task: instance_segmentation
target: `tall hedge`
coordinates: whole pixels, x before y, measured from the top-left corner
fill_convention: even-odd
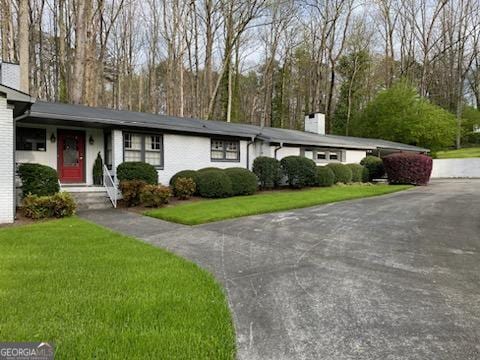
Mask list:
[[[344,183],[346,184],[351,182],[352,180],[352,173],[351,169],[347,166],[341,163],[330,163],[325,166],[329,167],[332,170],[335,175],[335,183]]]
[[[232,196],[233,192],[232,187],[232,183],[230,178],[224,171],[220,170],[211,170],[207,171],[203,171],[198,173],[197,182],[197,189],[198,193],[201,197],[212,198],[222,198]]]
[[[253,163],[252,172],[258,177],[260,184],[261,188],[272,188],[277,186],[281,180],[282,176],[281,172],[280,163],[277,159],[262,156],[256,158]]]
[[[148,184],[152,184],[154,185],[158,184],[158,175],[157,171],[153,165],[143,162],[124,162],[117,167],[117,177],[119,181],[132,180],[136,180],[143,181]]]
[[[288,156],[279,161],[284,174],[287,178],[287,182],[291,187],[300,188],[307,186],[315,185],[316,181],[316,165],[314,161],[310,159],[300,156]]]
[[[381,178],[385,175],[385,170],[383,162],[381,158],[376,156],[369,155],[367,156],[361,160],[360,165],[361,165],[367,168],[369,173],[369,180],[371,180]]]
[[[22,196],[24,197],[30,194],[40,196],[50,196],[59,192],[58,175],[56,170],[48,166],[31,163],[27,163],[19,165],[18,172],[22,182]]]
[[[386,156],[383,159],[389,183],[396,184],[428,185],[432,169],[433,162],[431,157],[422,154],[406,153],[397,153]]]
[[[230,178],[232,185],[232,192],[234,196],[239,195],[250,195],[255,193],[257,189],[258,183],[258,179],[254,173],[244,168],[234,167],[236,168],[228,168],[224,170],[225,174]]]

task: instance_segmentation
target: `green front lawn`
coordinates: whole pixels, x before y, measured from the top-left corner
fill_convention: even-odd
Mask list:
[[[232,321],[224,294],[212,276],[194,264],[167,252],[131,238],[120,235],[77,218],[70,218],[21,227],[0,229],[0,341],[47,341],[56,344],[56,359],[233,359],[235,355],[235,340]]]
[[[204,200],[172,207],[168,207],[147,211],[146,215],[166,220],[189,225],[193,225],[216,221],[250,215],[266,213],[306,207],[339,201],[386,194],[410,188],[408,185],[382,185],[360,185],[336,186],[325,188],[313,188],[302,190],[294,190],[262,193],[255,195],[212,200]]]
[[[438,159],[442,159],[463,158],[471,158],[480,157],[480,147],[473,147],[471,148],[465,148],[456,150],[440,151],[436,153]]]

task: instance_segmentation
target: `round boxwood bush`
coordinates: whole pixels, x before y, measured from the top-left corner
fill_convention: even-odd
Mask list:
[[[353,164],[348,164],[345,166],[349,167],[352,173],[352,177],[351,181],[354,182],[362,182],[363,178],[363,171],[364,167],[363,166],[358,164],[352,163]]]
[[[426,185],[429,181],[432,169],[433,162],[431,157],[425,155],[412,153],[398,153],[386,156],[383,160],[389,183],[396,184]]]
[[[375,179],[382,178],[385,174],[385,168],[383,162],[381,158],[376,156],[369,155],[367,156],[361,160],[360,165],[361,165],[367,168],[369,173],[369,181]]]
[[[317,166],[316,173],[316,184],[317,186],[326,187],[332,186],[335,182],[335,176],[333,172],[329,167],[325,166]]]
[[[252,170],[259,180],[261,188],[272,188],[278,186],[279,183],[282,177],[280,163],[277,159],[261,156],[254,159]]]
[[[252,172],[244,168],[234,167],[236,168],[228,168],[224,170],[224,171],[231,181],[232,187],[232,192],[234,196],[239,195],[250,195],[255,193],[257,189],[258,181],[256,175]]]
[[[173,175],[169,182],[170,186],[174,186],[176,179],[180,177],[185,178],[191,178],[196,184],[197,172],[198,171],[192,170],[182,170]]]
[[[316,165],[314,161],[310,159],[300,156],[287,156],[280,161],[281,168],[287,179],[287,183],[292,187],[301,188],[307,186],[315,185],[316,181]]]
[[[153,165],[143,162],[124,162],[117,167],[117,177],[119,181],[132,180],[136,180],[143,181],[148,184],[158,185],[158,175],[157,171]]]
[[[329,163],[329,164],[325,166],[329,167],[332,170],[335,176],[335,183],[344,183],[346,184],[351,182],[352,180],[352,173],[351,169],[347,166],[341,163]]]
[[[362,172],[362,182],[367,183],[370,181],[370,177],[369,170],[368,168],[364,166]]]
[[[50,196],[59,192],[58,175],[55,169],[45,165],[30,163],[26,163],[19,166],[18,171],[20,177],[22,181],[22,196],[24,197],[28,195],[28,194],[40,196]]]
[[[197,189],[198,193],[201,197],[212,198],[220,198],[232,196],[233,193],[232,188],[232,183],[229,176],[223,171],[219,170],[212,170],[208,171],[203,171],[198,173],[197,182]]]

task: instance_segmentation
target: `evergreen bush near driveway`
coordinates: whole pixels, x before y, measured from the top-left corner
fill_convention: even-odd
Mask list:
[[[310,159],[300,156],[288,156],[283,158],[280,162],[281,167],[283,172],[287,179],[287,183],[292,187],[297,188],[302,188],[306,186],[310,186],[315,185],[316,181],[316,165],[314,161]]]
[[[317,166],[316,173],[316,185],[322,187],[327,187],[332,186],[335,182],[335,176],[333,172],[329,167],[325,166]]]
[[[352,180],[352,173],[351,169],[347,166],[341,163],[330,163],[326,166],[332,170],[335,176],[335,183],[344,183],[346,184],[351,182]]]
[[[265,189],[268,188],[273,188],[278,186],[282,176],[281,172],[280,163],[277,159],[263,156],[258,157],[254,160],[252,170],[259,180],[261,188]]]
[[[157,171],[153,165],[143,162],[124,162],[117,167],[117,176],[119,181],[130,180],[136,180],[143,181],[148,184],[157,185],[158,183],[158,175]]]
[[[58,175],[55,169],[45,165],[25,163],[20,165],[18,169],[18,172],[22,182],[22,196],[24,197],[29,194],[41,196],[48,196],[53,195],[59,192]]]
[[[428,185],[432,169],[433,162],[431,157],[425,155],[409,153],[398,153],[396,154],[392,154],[387,156],[383,159],[389,183],[394,184]]]
[[[230,178],[232,186],[232,192],[233,196],[242,195],[251,195],[255,193],[257,189],[258,180],[255,174],[247,169],[243,168],[235,167],[237,168],[228,168],[224,170],[227,176]]]
[[[194,170],[182,170],[173,175],[169,182],[170,186],[174,187],[176,180],[176,179],[180,177],[185,178],[190,178],[196,183],[197,176],[198,172]]]
[[[362,172],[362,182],[367,183],[370,181],[370,175],[369,170],[368,168],[364,166]]]
[[[352,175],[352,182],[362,182],[363,180],[363,173],[364,167],[358,164],[357,164],[351,163],[353,164],[347,164],[346,166],[351,169]]]
[[[232,196],[233,193],[232,188],[232,183],[230,177],[223,171],[218,169],[216,170],[207,170],[199,172],[198,173],[197,181],[198,193],[201,197],[212,198],[222,198]]]
[[[360,165],[361,165],[368,169],[369,175],[369,179],[370,181],[374,179],[382,178],[385,174],[385,170],[383,162],[381,158],[376,156],[369,155],[367,156],[361,160]]]

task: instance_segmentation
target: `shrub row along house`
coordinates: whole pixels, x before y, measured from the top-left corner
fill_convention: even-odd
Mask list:
[[[37,101],[28,95],[17,90],[18,76],[10,74],[8,83],[0,84],[0,133],[3,140],[0,144],[0,167],[2,174],[0,182],[0,223],[10,222],[14,220],[16,202],[15,169],[20,163],[37,163],[47,165],[57,170],[62,189],[69,191],[101,191],[90,186],[94,184],[93,168],[99,153],[105,165],[104,171],[105,185],[111,180],[116,181],[117,166],[126,161],[141,161],[152,164],[157,169],[159,183],[168,184],[171,177],[179,171],[186,169],[243,167],[250,169],[255,157],[264,156],[280,159],[290,155],[299,155],[312,159],[319,165],[335,162],[346,163],[357,163],[368,154],[383,156],[395,152],[407,152],[426,153],[429,149],[382,140],[325,135],[324,115],[317,113],[305,116],[305,131],[282,129],[170,116]]]

